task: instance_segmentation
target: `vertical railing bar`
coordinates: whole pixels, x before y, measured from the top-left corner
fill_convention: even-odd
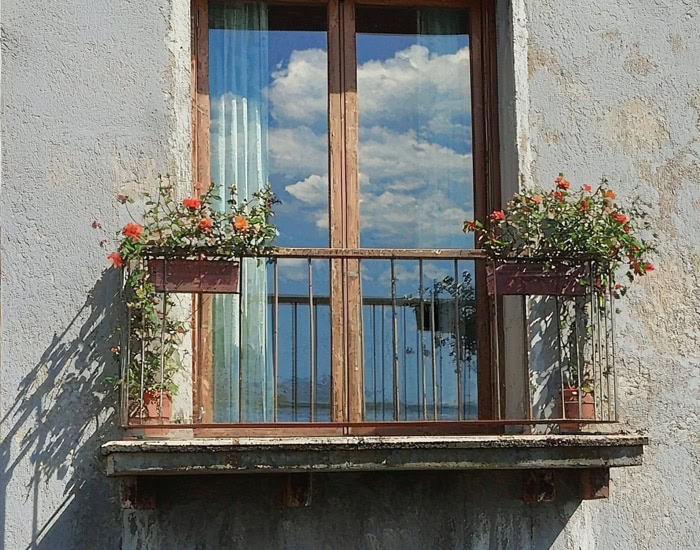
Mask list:
[[[422,375],[422,397],[423,419],[427,421],[427,393],[426,374],[423,348],[424,344],[423,331],[425,326],[424,317],[424,305],[423,270],[423,260],[419,258],[419,305],[420,309],[419,313],[420,317],[420,326],[418,331],[420,340],[419,352],[420,358],[420,367]]]
[[[582,408],[583,390],[583,370],[581,362],[582,357],[579,351],[579,310],[578,297],[573,297],[574,311],[574,330],[576,361],[577,374],[579,382],[579,388],[577,393],[578,397],[578,403],[579,419],[583,418]]]
[[[589,260],[588,264],[590,301],[591,313],[590,311],[591,329],[590,333],[591,345],[591,369],[594,379],[594,389],[596,385],[596,380],[600,390],[599,395],[596,396],[594,391],[594,401],[599,401],[599,409],[603,410],[603,397],[602,374],[598,379],[596,358],[597,352],[597,330],[598,324],[596,321],[596,290],[594,270],[591,262]]]
[[[566,418],[566,401],[564,377],[563,354],[562,333],[561,335],[562,328],[561,324],[560,305],[559,296],[555,296],[555,319],[557,331],[557,337],[558,357],[561,386],[561,398],[560,398],[562,407],[561,414],[561,418]]]
[[[273,388],[274,394],[273,399],[274,417],[274,421],[278,423],[278,386],[279,350],[278,346],[279,332],[279,294],[278,271],[278,262],[277,258],[273,258],[273,300],[272,313],[273,335]]]
[[[408,369],[407,365],[406,338],[407,334],[406,327],[406,305],[401,306],[403,327],[402,331],[403,335],[402,349],[403,369],[404,408],[404,420],[407,420],[408,416],[408,391],[407,380],[408,376],[407,369]]]
[[[162,407],[163,403],[164,380],[165,342],[165,335],[167,315],[167,301],[168,297],[167,288],[167,259],[164,258],[163,263],[163,279],[164,283],[163,294],[163,301],[161,325],[160,357],[160,374],[159,403],[158,408],[159,418],[163,417]]]
[[[458,260],[454,259],[454,264],[455,290],[455,351],[456,365],[457,387],[457,396],[458,420],[463,420],[464,416],[463,415],[462,374],[461,353],[461,342],[459,326],[460,319],[459,298],[459,275]]]
[[[313,291],[312,260],[308,257],[308,286],[309,308],[309,327],[310,349],[309,376],[310,416],[311,422],[314,422],[315,408],[314,404],[315,400],[315,380],[314,376],[315,350],[314,316]]]
[[[438,415],[437,386],[436,357],[436,349],[435,310],[435,288],[433,284],[433,288],[431,294],[431,356],[432,378],[433,409],[433,419],[437,421]]]
[[[383,304],[381,307],[382,324],[381,325],[381,362],[382,384],[382,420],[385,420],[385,406],[386,402],[385,389],[385,315],[385,307]]]
[[[298,305],[295,301],[292,306],[293,315],[292,320],[293,335],[292,336],[292,389],[293,411],[293,418],[295,422],[297,419],[297,407],[298,385],[298,340],[297,342],[298,334],[297,328],[298,312]]]
[[[238,422],[244,422],[243,413],[243,360],[244,356],[243,351],[244,344],[243,333],[243,326],[244,310],[246,297],[247,285],[244,286],[245,282],[246,270],[244,264],[246,259],[241,255],[239,262],[239,292],[238,333]]]
[[[122,383],[120,390],[122,399],[121,422],[123,426],[129,426],[129,416],[130,404],[129,391],[131,380],[131,344],[130,339],[132,318],[131,309],[127,306],[121,310],[121,314],[126,316],[126,330],[120,333],[119,347],[120,355],[120,379]],[[125,288],[127,273],[129,269],[128,265],[121,272],[121,280],[120,293],[121,303],[127,303],[123,299]]]
[[[607,388],[608,401],[607,412],[608,410],[607,420],[610,420],[612,416],[612,410],[610,387],[610,360],[609,337],[608,312],[610,304],[607,303],[607,293],[601,289],[601,294],[599,299],[602,300],[603,306],[604,329],[605,341],[605,374],[604,372]],[[612,287],[609,275],[606,278],[608,288]]]
[[[145,312],[142,308],[141,312],[142,322],[141,354],[140,390],[139,398],[140,402],[140,417],[143,421],[145,402],[144,398],[145,384],[145,349],[146,323]],[[140,264],[143,271],[146,270],[145,261],[141,260]],[[142,289],[145,295],[145,277],[142,281]]]
[[[376,331],[376,304],[371,304],[372,318],[372,331],[373,367],[373,400],[374,420],[377,420],[377,354]]]
[[[395,266],[395,261],[392,257],[390,261],[391,277],[391,297],[392,319],[392,347],[393,361],[393,384],[392,384],[394,403],[393,402],[394,416],[394,420],[400,420],[399,377],[398,352],[398,323],[396,311],[396,289]]]
[[[314,362],[313,366],[314,372],[314,382],[313,386],[314,394],[314,412],[314,419],[316,414],[316,401],[318,398],[318,364],[319,360],[318,351],[318,326],[319,322],[318,311],[318,304],[314,302]]]
[[[613,374],[614,405],[613,403],[614,413],[614,420],[618,422],[618,411],[617,404],[618,400],[617,385],[617,370],[615,360],[615,302],[614,304],[615,297],[612,284],[609,285],[610,301],[610,337],[611,347],[610,368],[612,368]],[[610,269],[608,276],[610,281],[613,274]]]

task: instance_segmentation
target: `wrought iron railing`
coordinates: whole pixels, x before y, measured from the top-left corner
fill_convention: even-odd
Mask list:
[[[187,284],[169,261],[152,262],[151,279],[159,287],[156,328],[166,334],[167,320],[178,315],[187,320],[176,357],[164,357],[157,336],[139,340],[138,330],[125,330],[122,346],[122,425],[137,435],[163,436],[185,428],[203,434],[326,432],[331,433],[405,433],[494,431],[508,425],[522,425],[523,429],[578,430],[582,425],[617,421],[617,387],[614,365],[614,290],[596,283],[599,266],[592,260],[540,265],[490,261],[478,250],[282,249],[267,257],[223,261],[198,260],[198,276]],[[238,264],[232,279],[229,267]],[[210,275],[206,263],[216,264]]]

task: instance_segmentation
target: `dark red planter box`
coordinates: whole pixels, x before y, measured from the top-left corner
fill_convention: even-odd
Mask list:
[[[238,293],[239,261],[200,259],[149,259],[148,264],[150,280],[158,292],[205,293]]]
[[[500,263],[490,262],[487,267],[487,273],[488,291],[490,295],[540,295],[581,296],[586,294],[586,289],[579,281],[589,279],[588,264],[569,264],[559,263],[549,264],[518,262]]]

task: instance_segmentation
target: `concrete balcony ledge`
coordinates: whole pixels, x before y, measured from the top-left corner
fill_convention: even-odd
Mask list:
[[[642,465],[643,447],[649,443],[644,435],[614,434],[576,434],[570,435],[415,436],[311,437],[258,438],[163,440],[129,440],[108,442],[101,447],[107,461],[107,475],[114,476],[276,472],[321,472],[419,470],[537,469],[604,468]]]

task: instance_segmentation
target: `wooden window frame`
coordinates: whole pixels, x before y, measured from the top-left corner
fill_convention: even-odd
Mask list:
[[[495,367],[489,314],[478,315],[477,332],[479,352],[477,362],[478,420],[364,422],[362,418],[364,411],[360,292],[359,259],[371,251],[359,248],[358,116],[355,14],[356,5],[464,8],[469,9],[474,207],[475,218],[484,220],[488,213],[500,205],[495,0],[271,0],[270,4],[325,4],[328,11],[328,61],[329,249],[279,249],[277,255],[291,257],[321,255],[336,252],[347,257],[330,259],[331,347],[331,423],[292,423],[218,424],[213,422],[211,402],[213,373],[211,331],[212,309],[209,299],[196,296],[193,301],[193,400],[194,424],[181,426],[195,428],[197,435],[213,436],[280,435],[380,435],[487,433],[499,432],[507,422],[501,420],[504,409],[503,364]],[[195,182],[210,183],[210,132],[208,14],[208,0],[192,0],[191,20],[192,128],[193,193],[204,193],[193,188]],[[477,259],[475,282],[478,312],[489,312],[483,256],[477,249],[463,250],[463,257]],[[430,256],[431,250],[397,251],[395,255],[384,249],[391,256]]]

